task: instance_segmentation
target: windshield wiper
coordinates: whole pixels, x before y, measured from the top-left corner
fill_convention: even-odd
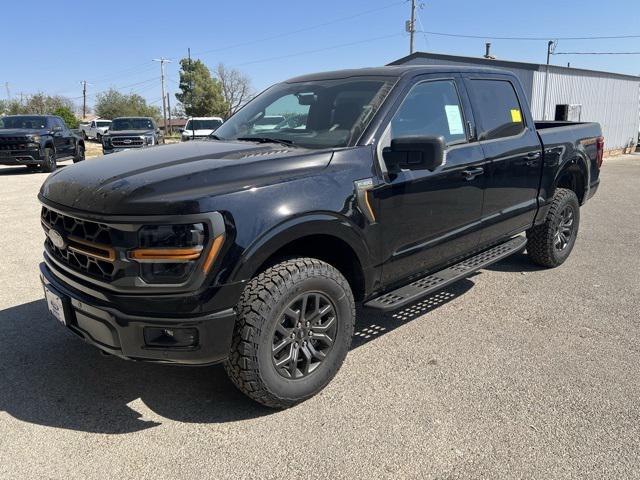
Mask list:
[[[206,137],[214,140],[221,141],[222,139],[216,135],[215,134],[211,134]]]
[[[294,145],[294,142],[291,140],[282,139],[267,137],[240,137],[235,139],[239,141],[251,141],[261,143],[275,143],[290,146]]]

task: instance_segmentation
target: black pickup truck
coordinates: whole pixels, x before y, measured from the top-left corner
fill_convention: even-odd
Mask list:
[[[114,119],[111,123],[109,131],[102,135],[101,140],[103,148],[103,155],[134,149],[139,149],[157,145],[164,142],[164,139],[154,120],[149,117],[120,117]]]
[[[533,262],[550,268],[565,262],[577,238],[581,207],[597,190],[604,146],[598,123],[535,123],[516,77],[503,71],[452,66],[426,67],[385,67],[322,73],[295,78],[268,88],[222,125],[209,140],[123,153],[106,161],[100,159],[61,170],[48,178],[39,194],[46,240],[41,275],[50,311],[62,324],[103,351],[127,359],[194,365],[222,362],[238,389],[267,406],[284,408],[315,395],[333,378],[348,352],[354,328],[356,303],[382,312],[401,308],[525,247]],[[283,121],[266,130],[260,121],[265,115],[296,116],[295,127]]]
[[[50,115],[14,115],[12,116],[0,117],[0,165],[22,165],[34,171],[39,168],[45,172],[53,172],[57,167],[57,161],[72,159],[75,163],[85,159],[85,145],[84,140],[70,130],[66,125],[61,117]]]

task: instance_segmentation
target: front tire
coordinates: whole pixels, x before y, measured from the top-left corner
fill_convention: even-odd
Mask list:
[[[355,304],[349,284],[341,273],[331,265],[316,259],[298,258],[280,263],[268,269],[250,281],[243,293],[238,305],[238,315],[230,355],[225,364],[226,373],[240,391],[259,403],[274,408],[286,408],[308,399],[323,389],[339,370],[350,347],[355,321]]]
[[[51,148],[45,148],[44,155],[43,163],[41,167],[41,171],[46,173],[50,173],[56,170],[57,166],[57,163],[54,150]]]
[[[561,265],[569,256],[575,244],[579,227],[580,215],[579,202],[575,193],[569,189],[557,188],[554,195],[544,223],[527,231],[527,253],[533,262],[544,267],[552,268]]]

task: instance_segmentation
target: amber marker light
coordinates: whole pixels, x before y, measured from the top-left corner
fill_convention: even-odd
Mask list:
[[[194,247],[192,248],[182,248],[170,249],[158,248],[154,249],[152,248],[136,249],[130,252],[130,258],[142,262],[178,262],[195,260],[199,258],[202,251],[202,247]]]
[[[215,238],[203,264],[202,268],[205,273],[209,271],[219,252],[224,242],[225,237],[224,233]]]

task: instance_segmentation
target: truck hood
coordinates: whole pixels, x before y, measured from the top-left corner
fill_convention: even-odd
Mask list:
[[[138,215],[187,214],[213,210],[210,200],[215,196],[270,184],[313,173],[326,167],[332,158],[332,151],[320,152],[271,144],[259,144],[244,142],[203,141],[174,144],[113,154],[62,168],[50,175],[41,188],[40,196],[43,201],[91,213],[110,215]]]
[[[114,136],[134,136],[149,135],[154,134],[154,130],[152,129],[150,130],[127,130],[109,131],[109,135],[113,137]],[[104,128],[109,128],[107,127],[101,127]]]
[[[44,135],[49,133],[49,130],[45,129],[0,129],[0,136],[17,136],[40,135]]]

